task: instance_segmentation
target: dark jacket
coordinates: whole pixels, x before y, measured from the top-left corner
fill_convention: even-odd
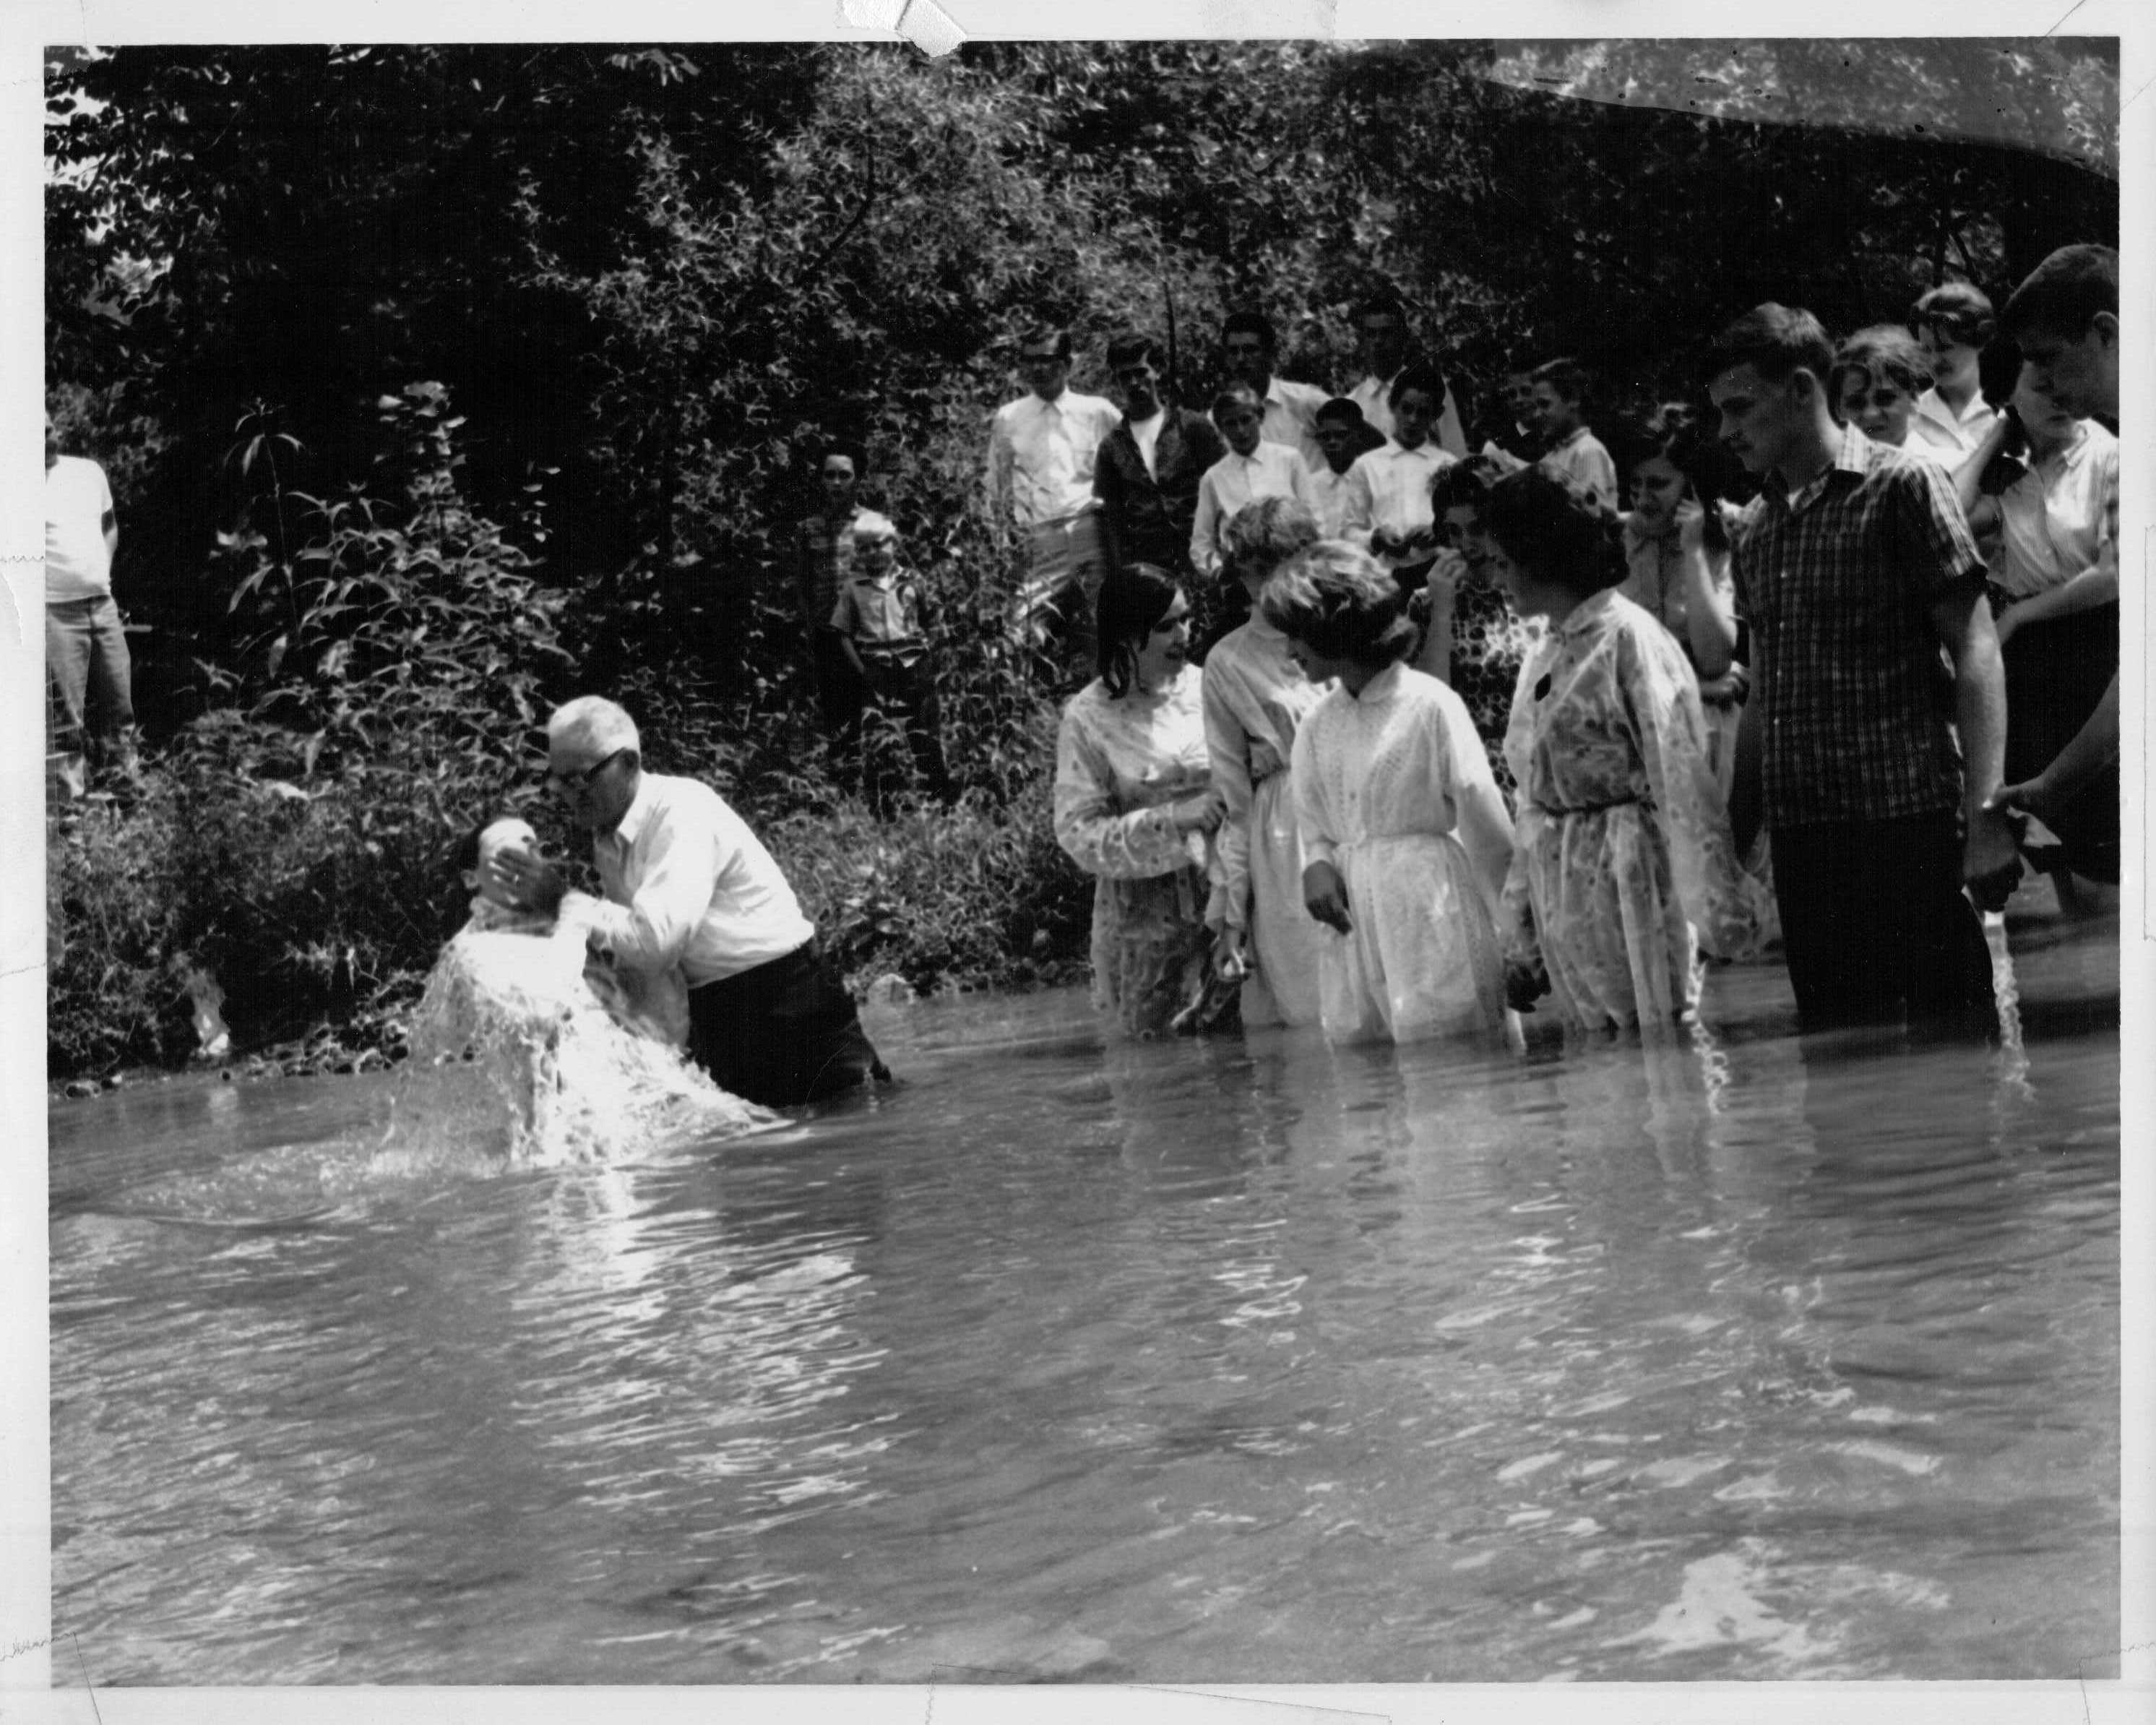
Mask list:
[[[1093,490],[1102,508],[1109,556],[1116,566],[1142,561],[1176,572],[1187,568],[1199,482],[1207,470],[1226,454],[1225,441],[1207,418],[1187,409],[1169,408],[1155,448],[1156,475],[1148,473],[1127,417],[1102,443],[1097,458]]]

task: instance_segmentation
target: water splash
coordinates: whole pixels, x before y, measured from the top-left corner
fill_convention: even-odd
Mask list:
[[[582,934],[571,926],[552,936],[467,931],[445,947],[413,1018],[411,1053],[375,1163],[377,1172],[401,1173],[440,1165],[603,1163],[670,1142],[735,1136],[775,1120],[768,1111],[722,1091],[674,1048],[624,1029],[610,1017],[584,979]]]

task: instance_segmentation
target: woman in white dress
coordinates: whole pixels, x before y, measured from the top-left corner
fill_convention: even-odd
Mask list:
[[[1507,993],[1522,1009],[1546,991],[1570,1027],[1668,1026],[1697,1006],[1694,937],[1722,957],[1748,950],[1756,936],[1756,892],[1737,864],[1725,804],[1715,780],[1694,673],[1675,639],[1656,619],[1613,589],[1622,573],[1612,515],[1588,495],[1537,469],[1499,481],[1483,511],[1495,571],[1520,614],[1547,619],[1548,632],[1522,666],[1506,747],[1519,789],[1517,841],[1504,896]]]
[[[1201,706],[1200,673],[1187,662],[1189,605],[1173,577],[1152,566],[1134,563],[1106,577],[1098,601],[1097,676],[1065,705],[1059,733],[1054,799],[1054,827],[1063,850],[1096,879],[1091,942],[1094,1001],[1132,1036],[1158,1034],[1202,991],[1210,957],[1207,839],[1221,824],[1225,802],[1211,784]]]
[[[1215,882],[1209,920],[1220,929],[1219,963],[1223,975],[1242,977],[1240,1009],[1244,1025],[1318,1024],[1318,957],[1322,927],[1304,907],[1301,886],[1302,858],[1288,768],[1297,727],[1323,692],[1302,673],[1286,638],[1255,608],[1259,593],[1275,571],[1318,539],[1318,527],[1312,511],[1294,500],[1265,497],[1250,505],[1230,521],[1224,536],[1227,566],[1243,585],[1255,608],[1250,619],[1214,645],[1203,670],[1203,708],[1213,782],[1227,810],[1215,843]]]
[[[1322,542],[1272,577],[1259,605],[1312,682],[1338,680],[1299,726],[1291,750],[1293,790],[1305,856],[1304,897],[1308,911],[1332,932],[1322,939],[1319,975],[1322,1024],[1332,1040],[1416,1039],[1502,1029],[1507,1019],[1494,915],[1511,849],[1511,824],[1465,705],[1449,687],[1402,663],[1415,639],[1398,583],[1365,552],[1343,542]]]

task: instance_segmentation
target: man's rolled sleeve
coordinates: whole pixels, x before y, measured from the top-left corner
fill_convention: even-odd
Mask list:
[[[726,861],[718,833],[699,824],[696,830],[682,830],[686,823],[670,821],[654,833],[642,880],[629,905],[605,902],[593,915],[593,927],[619,963],[641,970],[661,970],[679,963],[712,904],[713,883],[720,878]]]

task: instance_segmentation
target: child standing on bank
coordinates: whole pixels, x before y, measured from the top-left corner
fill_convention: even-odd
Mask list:
[[[952,791],[940,742],[938,706],[929,645],[922,628],[919,577],[900,564],[900,538],[894,523],[879,513],[864,511],[854,520],[854,571],[840,588],[829,623],[850,669],[865,690],[865,700],[845,739],[850,750],[859,751],[865,791],[880,816],[890,813],[893,777],[885,767],[889,738],[879,733],[895,725],[901,731],[918,783],[943,801],[950,801]]]

